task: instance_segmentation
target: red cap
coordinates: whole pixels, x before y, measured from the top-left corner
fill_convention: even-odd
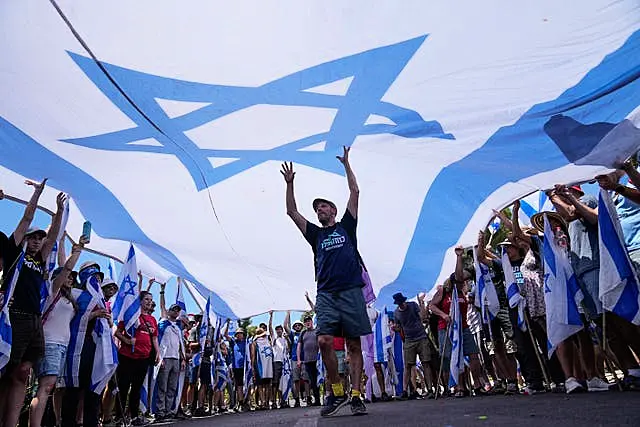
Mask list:
[[[580,185],[574,185],[570,187],[570,188],[582,194],[581,195],[581,196],[585,194],[584,193],[583,190],[582,190]]]

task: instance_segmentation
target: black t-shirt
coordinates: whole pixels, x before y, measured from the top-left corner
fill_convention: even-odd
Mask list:
[[[505,281],[504,272],[502,267],[502,263],[498,260],[492,260],[491,264],[492,265],[488,266],[490,275],[493,283],[495,287],[499,302],[501,308],[505,308],[508,309],[509,307],[507,295],[505,287]]]
[[[40,252],[34,255],[25,255],[24,262],[20,272],[16,286],[13,293],[13,301],[11,305],[11,309],[34,314],[40,314],[40,305],[42,284],[44,280],[45,264]],[[4,279],[3,290],[5,290],[12,276],[15,268],[11,268],[21,252],[21,248],[15,242],[14,237],[12,233],[2,250],[3,254],[3,271]]]
[[[362,269],[357,249],[356,231],[357,221],[347,209],[342,220],[331,227],[321,228],[307,221],[305,237],[312,247],[315,258],[316,279],[318,291],[339,291],[364,286],[362,278]]]

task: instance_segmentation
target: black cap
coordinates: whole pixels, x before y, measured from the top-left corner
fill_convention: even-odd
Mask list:
[[[308,316],[305,316],[303,320],[304,320],[304,322],[313,320],[312,316],[306,315]]]
[[[393,295],[394,304],[399,305],[405,302],[406,302],[407,298],[400,292],[397,293]]]

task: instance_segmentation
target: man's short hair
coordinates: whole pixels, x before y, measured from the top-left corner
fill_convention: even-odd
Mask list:
[[[142,301],[147,295],[151,295],[151,293],[147,291],[140,291],[139,299]]]
[[[275,328],[276,330],[279,329],[283,329],[283,326],[281,325],[277,325]]]

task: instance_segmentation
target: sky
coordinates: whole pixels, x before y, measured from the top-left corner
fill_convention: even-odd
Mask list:
[[[5,199],[0,201],[0,230],[7,235],[11,234],[17,225],[24,211],[24,205],[19,204]],[[108,258],[90,253],[83,253],[79,259],[78,266],[85,262],[90,260],[98,262],[103,272],[108,272],[108,267],[109,263]],[[165,297],[167,304],[175,302],[177,287],[177,283],[175,277],[166,282]],[[37,211],[32,225],[45,229],[50,225],[51,217],[46,213],[37,209]],[[188,313],[197,313],[201,311],[194,300],[186,289],[183,292]],[[594,195],[597,197],[599,189],[598,184],[585,184],[581,186],[585,193]],[[274,327],[283,322],[286,312],[274,312]],[[252,318],[252,324],[257,325],[261,322],[268,322],[269,314],[264,314]],[[150,290],[153,295],[156,302],[159,303],[159,297],[160,285],[155,283]],[[292,312],[292,321],[298,320],[302,312]],[[71,244],[67,239],[66,246],[66,253],[70,255],[71,249]],[[122,265],[116,261],[116,269],[118,274]],[[148,278],[144,278],[143,288],[146,288],[147,284]],[[120,254],[122,259],[126,259],[126,254]],[[156,313],[159,316],[159,307]]]

